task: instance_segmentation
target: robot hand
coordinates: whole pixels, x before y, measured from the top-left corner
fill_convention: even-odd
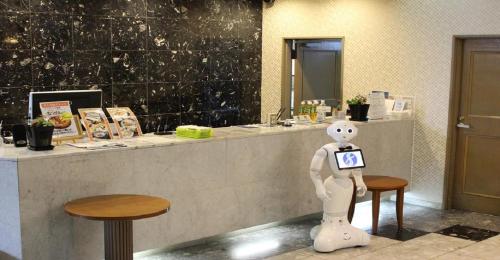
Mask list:
[[[320,185],[316,186],[316,194],[319,199],[323,201],[326,200],[330,200],[330,198],[327,193],[323,185]]]
[[[359,197],[363,197],[365,194],[367,190],[367,188],[365,184],[363,183],[357,186],[357,196]]]

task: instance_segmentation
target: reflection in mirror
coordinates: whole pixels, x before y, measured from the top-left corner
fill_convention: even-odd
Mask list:
[[[328,106],[337,107],[342,104],[342,59],[343,39],[339,38],[335,39],[289,39],[285,41],[285,57],[284,82],[282,92],[282,107],[286,108],[285,117],[290,117],[299,113],[299,108],[302,101],[315,100],[324,100]]]

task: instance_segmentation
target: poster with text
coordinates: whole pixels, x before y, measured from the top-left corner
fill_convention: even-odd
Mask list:
[[[41,102],[40,105],[41,112],[43,117],[54,125],[54,132],[53,134],[54,138],[73,137],[78,137],[81,135],[80,128],[77,126],[78,122],[76,122],[74,117],[71,111],[70,102],[68,101],[58,101],[54,102]]]

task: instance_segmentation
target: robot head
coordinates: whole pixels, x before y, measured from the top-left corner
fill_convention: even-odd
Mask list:
[[[327,134],[331,137],[336,141],[341,143],[345,143],[348,142],[357,136],[358,129],[349,121],[341,120],[340,121],[336,121],[330,125],[327,129]]]

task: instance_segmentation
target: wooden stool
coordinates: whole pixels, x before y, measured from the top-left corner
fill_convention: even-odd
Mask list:
[[[104,221],[105,260],[133,260],[133,236],[132,221],[135,220],[157,216],[166,213],[170,207],[170,201],[156,197],[140,195],[104,195],[79,199],[69,202],[64,205],[65,212],[72,216],[81,217],[92,220]]]
[[[372,176],[368,175],[362,177],[367,187],[367,190],[372,192],[372,234],[376,234],[378,231],[378,224],[380,204],[380,193],[386,191],[397,190],[396,207],[396,212],[398,225],[398,229],[401,230],[403,226],[403,214],[404,192],[404,188],[409,184],[406,180],[394,177],[384,176]],[[356,200],[356,188],[354,188],[353,196],[351,202],[349,210],[348,218],[351,223],[353,218]]]

